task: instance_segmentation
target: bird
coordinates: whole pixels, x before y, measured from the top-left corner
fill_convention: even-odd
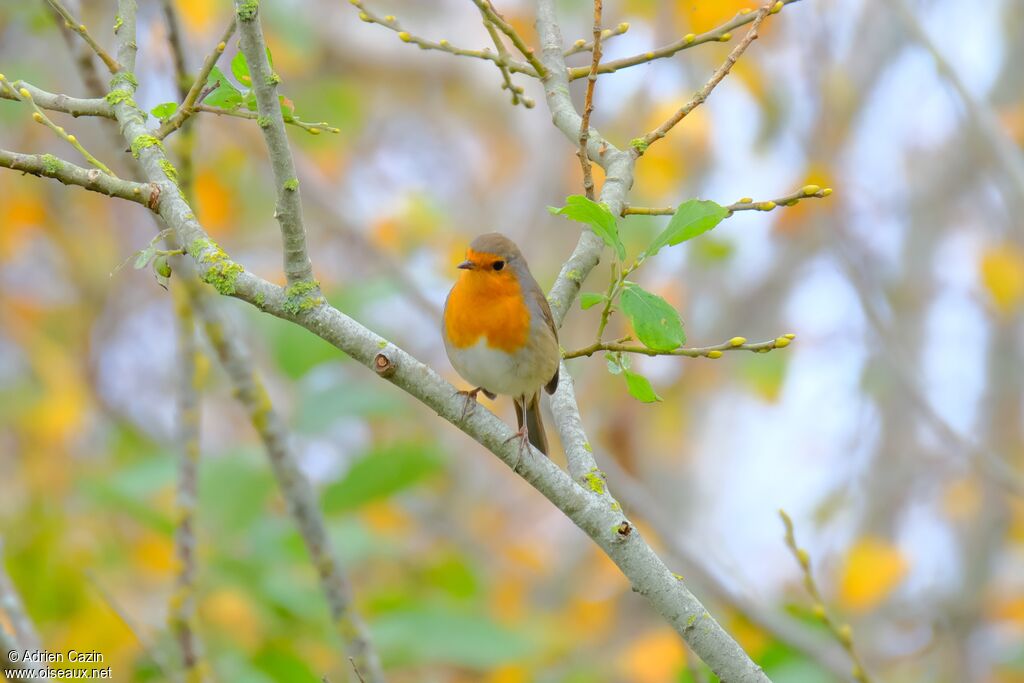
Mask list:
[[[528,442],[545,455],[550,453],[541,415],[540,389],[552,395],[558,386],[560,353],[556,326],[546,297],[531,273],[524,257],[514,242],[498,232],[481,234],[469,244],[465,260],[456,265],[462,272],[448,294],[443,313],[442,337],[449,360],[460,376],[476,388],[458,392],[466,397],[463,417],[475,407],[477,394],[481,392],[492,399],[498,394],[512,396],[517,418],[521,455]]]

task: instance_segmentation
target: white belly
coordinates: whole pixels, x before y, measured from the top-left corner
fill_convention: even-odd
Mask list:
[[[447,351],[453,366],[464,379],[475,386],[482,387],[494,393],[516,397],[524,395],[530,396],[540,388],[550,377],[546,378],[541,377],[545,369],[533,367],[536,363],[527,363],[529,353],[523,352],[512,354],[489,347],[482,336],[475,345],[461,349],[448,345]],[[552,369],[547,374],[554,374]]]

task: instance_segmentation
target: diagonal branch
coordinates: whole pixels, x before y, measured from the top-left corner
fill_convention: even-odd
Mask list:
[[[67,28],[79,34],[82,38],[104,63],[112,74],[121,70],[122,65],[107,52],[92,36],[85,25],[79,22],[59,0],[47,0],[52,7],[63,19]]]
[[[226,48],[227,43],[236,30],[236,20],[233,16],[221,39],[204,61],[202,66],[173,116],[163,123],[154,135],[158,139],[164,139],[172,132],[182,126],[184,122],[195,113],[197,103],[212,70]]]
[[[724,42],[730,40],[732,31],[754,21],[755,15],[749,10],[739,12],[732,20],[701,34],[688,34],[674,42],[654,50],[607,62],[601,65],[599,73],[603,74],[673,56],[680,51],[710,42]],[[576,67],[569,69],[569,81],[587,77],[589,71],[589,67]],[[800,0],[778,0],[772,8],[771,12],[776,13],[784,7]]]
[[[540,78],[544,79],[546,75],[546,67],[537,57],[533,48],[529,47],[513,26],[498,13],[490,0],[473,0],[483,15],[509,38],[518,51],[524,56]]]
[[[22,80],[16,80],[12,83],[13,89],[0,85],[0,98],[9,100],[20,101],[19,94],[14,89],[26,89],[30,94],[32,101],[42,108],[69,114],[74,117],[85,116],[95,116],[113,119],[114,117],[110,104],[104,99],[100,98],[84,99],[44,91]]]
[[[728,55],[725,61],[714,73],[701,89],[696,92],[692,98],[657,128],[647,134],[638,141],[633,141],[633,147],[641,154],[645,152],[649,145],[664,137],[668,132],[686,116],[705,101],[712,91],[727,75],[740,57],[758,36],[758,29],[765,18],[773,8],[773,3],[770,2],[757,11],[750,28],[745,36]]]
[[[268,60],[259,13],[259,4],[252,0],[235,0],[236,13],[239,19],[240,47],[248,67],[257,101],[260,126],[263,130],[273,171],[277,196],[275,215],[280,225],[284,254],[284,269],[289,285],[299,285],[309,292],[308,285],[317,290],[308,253],[299,192],[299,183],[289,145],[277,91],[278,76],[272,70]]]

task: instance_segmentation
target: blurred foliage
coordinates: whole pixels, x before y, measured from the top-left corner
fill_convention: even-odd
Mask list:
[[[735,216],[696,239],[661,253],[636,274],[634,295],[678,311],[692,345],[798,334],[786,350],[709,359],[596,357],[570,361],[585,422],[600,462],[613,461],[642,486],[643,496],[625,510],[775,682],[834,681],[818,661],[762,628],[686,565],[680,546],[726,587],[822,636],[774,517],[780,505],[794,512],[831,610],[850,623],[878,681],[1024,681],[1024,506],[971,459],[979,448],[1022,470],[1024,257],[1018,213],[1022,195],[975,124],[972,106],[992,115],[1003,146],[1019,156],[1024,138],[1024,9],[1017,0],[915,2],[912,7],[973,98],[968,106],[884,2],[803,0],[765,23],[761,37],[713,96],[640,159],[629,199],[633,206],[672,206],[696,196],[724,206],[744,195],[767,200],[812,183],[837,188],[830,199]],[[155,228],[142,208],[5,170],[0,175],[0,520],[5,564],[49,650],[100,650],[119,681],[166,681],[179,656],[165,621],[173,583],[176,364],[171,297],[146,272],[116,267],[151,242]],[[686,648],[589,541],[542,498],[455,429],[300,328],[226,300],[225,313],[236,317],[321,499],[329,530],[394,682],[695,683]],[[331,303],[422,358],[461,387],[440,346],[438,312],[466,243],[483,230],[502,230],[517,240],[545,288],[575,244],[580,225],[544,211],[581,190],[575,150],[550,124],[540,87],[519,77],[538,109],[510,108],[493,65],[415,50],[379,27],[362,24],[346,3],[263,1],[263,19],[282,87],[304,120],[330,122],[340,133],[316,135],[291,127],[316,273]],[[198,557],[199,636],[210,670],[222,681],[340,681],[349,675],[315,575],[250,425],[204,341]],[[281,282],[280,247],[265,149],[256,121],[204,114],[194,119],[195,210],[207,231],[247,268]],[[708,45],[599,79],[593,125],[621,145],[666,120],[721,62],[731,45]],[[0,3],[0,71],[48,90],[87,97],[45,2]],[[753,3],[729,0],[605,1],[606,24],[630,21],[630,31],[607,41],[605,59],[618,58],[712,28]],[[365,0],[422,35],[478,49],[489,41],[469,3]],[[173,66],[160,11],[142,2],[138,102],[148,111],[175,99]],[[633,257],[673,229],[668,217],[628,216],[601,235],[613,247],[583,287],[603,297],[614,251]],[[16,103],[0,99],[0,147],[81,161]],[[194,70],[227,25],[229,3],[176,0]],[[137,177],[111,123],[53,115],[122,177]],[[635,330],[653,344],[677,344],[683,326],[641,331],[653,318],[624,303],[606,338]],[[567,350],[592,342],[603,299],[571,312],[560,338]],[[590,35],[590,2],[559,2],[566,42]],[[82,18],[102,43],[112,45],[112,4],[85,1]],[[219,66],[244,109],[247,84],[232,40]],[[496,2],[517,29],[534,41],[531,2]],[[643,503],[671,524],[648,526]],[[509,402],[482,402],[511,421]]]

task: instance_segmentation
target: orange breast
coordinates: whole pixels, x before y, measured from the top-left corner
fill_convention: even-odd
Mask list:
[[[526,306],[517,280],[512,273],[502,273],[475,271],[464,271],[450,293],[445,311],[445,330],[450,342],[460,349],[475,345],[482,336],[489,347],[513,353],[525,344],[528,336],[530,316]]]

